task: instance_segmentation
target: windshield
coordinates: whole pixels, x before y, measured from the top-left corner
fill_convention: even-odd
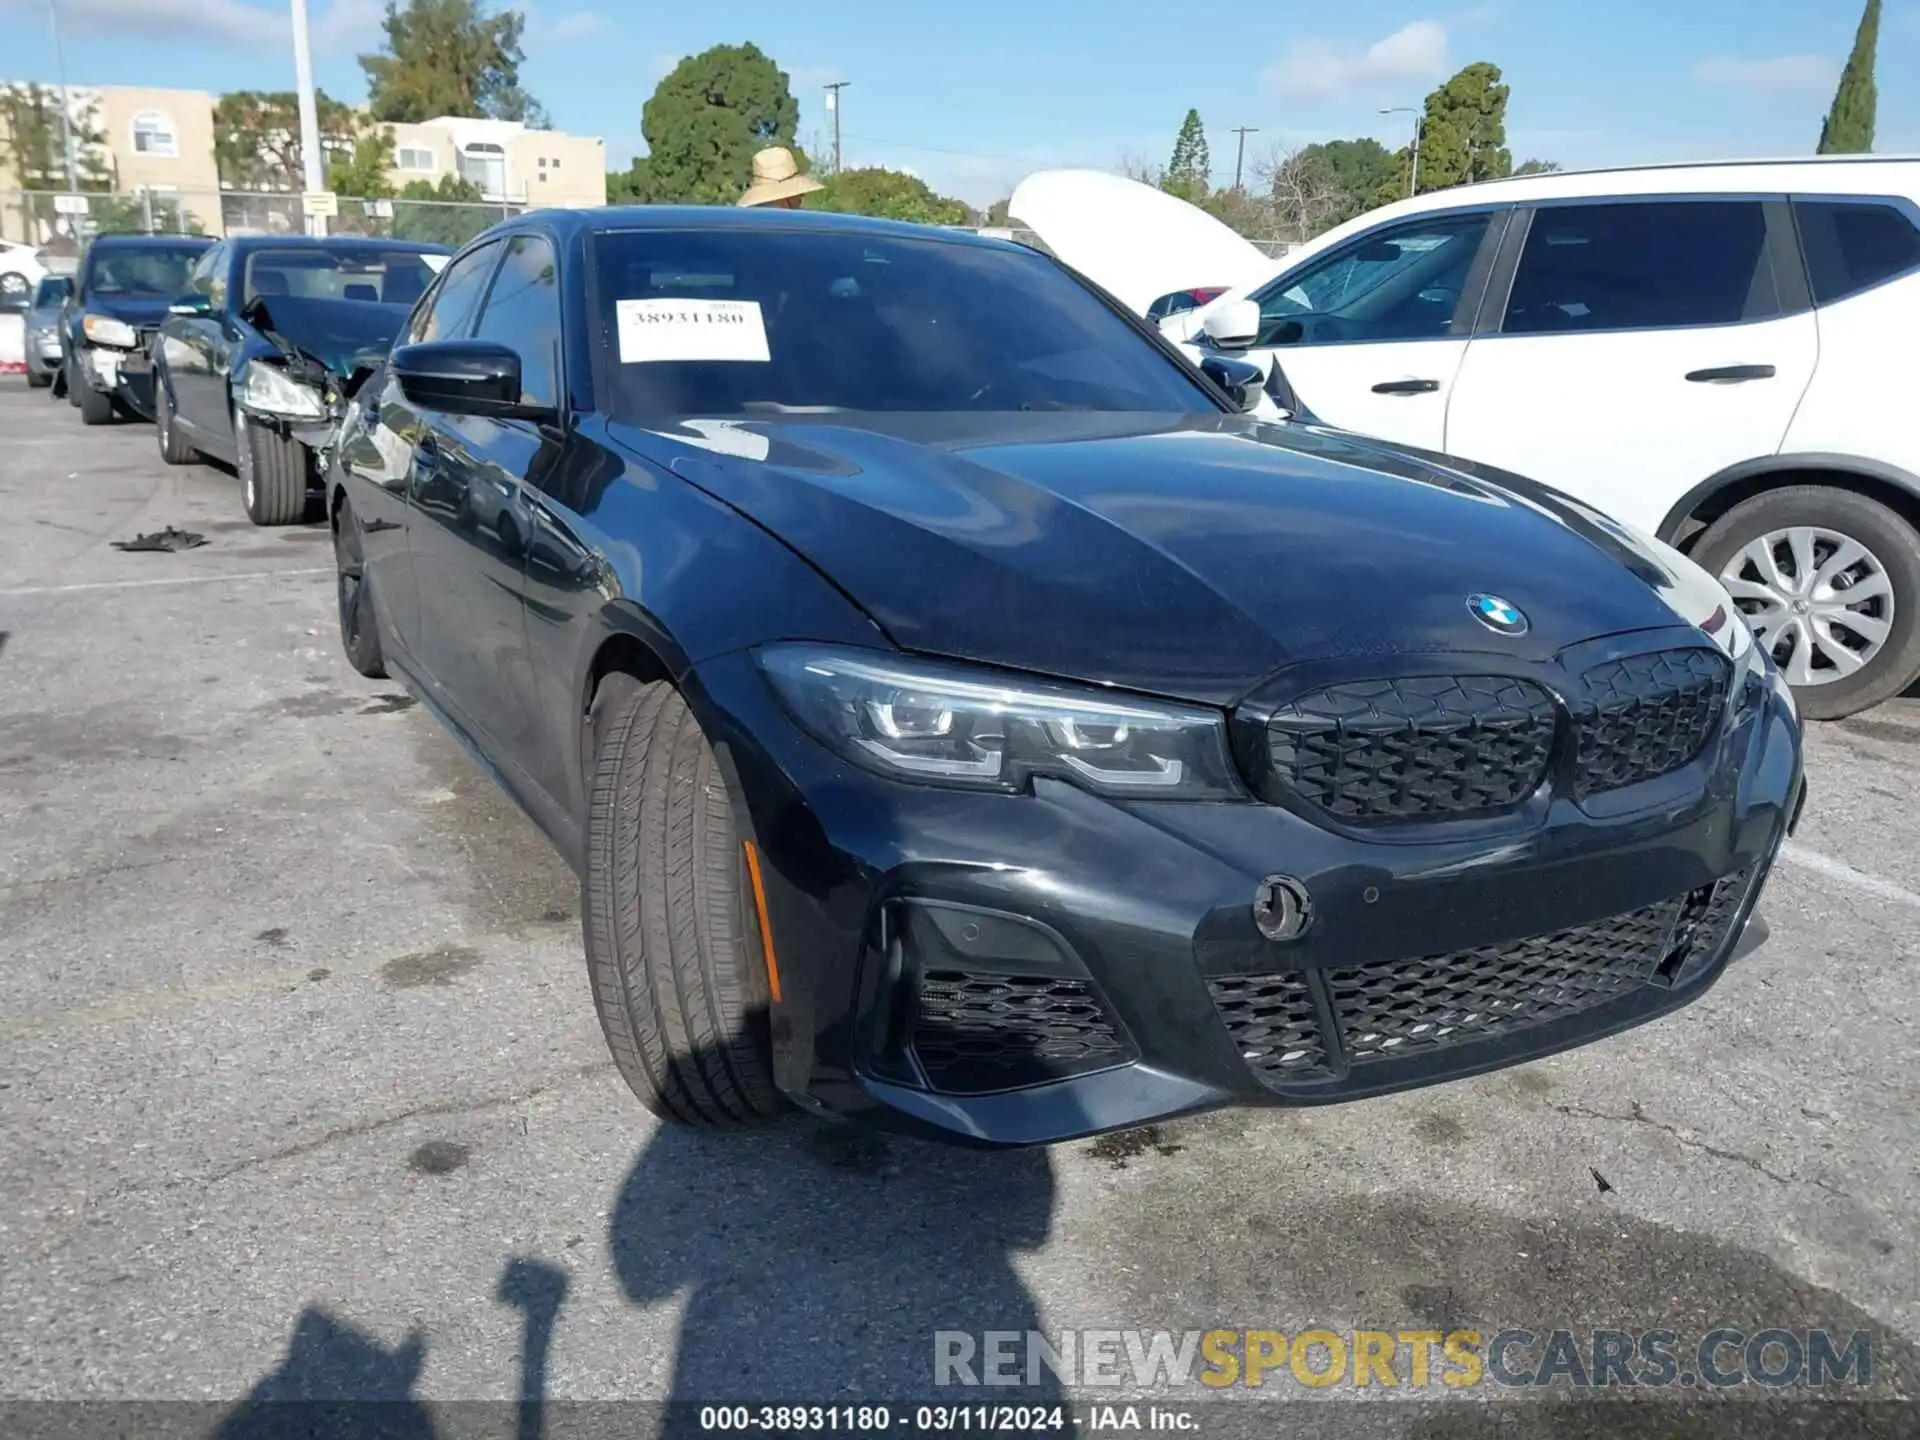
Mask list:
[[[247,256],[243,288],[243,305],[259,297],[290,296],[299,299],[319,299],[413,306],[428,287],[437,269],[432,263],[444,257],[408,251],[375,251],[356,248],[350,252],[287,248],[257,250]]]
[[[1025,250],[834,231],[713,230],[688,232],[653,230],[600,233],[595,242],[598,294],[614,415],[730,415],[819,410],[921,412],[1081,409],[1106,411],[1211,412],[1217,408],[1200,385],[1053,261]]]
[[[69,291],[71,283],[66,276],[49,276],[40,281],[32,302],[33,308],[38,309],[57,307],[63,302]]]
[[[134,296],[172,298],[184,293],[190,271],[206,247],[202,246],[170,248],[148,246],[94,250],[89,255],[85,291],[90,296]]]

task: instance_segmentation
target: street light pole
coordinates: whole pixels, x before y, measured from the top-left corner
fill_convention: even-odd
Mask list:
[[[852,82],[837,81],[826,83],[823,87],[827,93],[826,106],[833,116],[833,140],[834,158],[833,167],[836,174],[842,169],[843,159],[842,149],[840,91]]]
[[[1238,138],[1236,153],[1235,177],[1233,189],[1237,192],[1241,191],[1245,138],[1249,133],[1258,133],[1258,127],[1241,126],[1232,131]]]
[[[291,0],[298,103],[305,188],[310,194],[325,190],[325,177],[317,114],[317,101],[313,84],[306,0]],[[327,233],[325,216],[305,216],[306,231],[311,235],[323,236]]]
[[[1410,171],[1409,198],[1413,197],[1417,192],[1418,171],[1422,136],[1424,125],[1424,112],[1410,107],[1392,107],[1379,110],[1382,115],[1402,113],[1414,115],[1415,119]]]
[[[63,52],[61,44],[56,0],[48,0],[48,11],[56,62],[56,72],[60,97],[60,114],[65,174],[68,192],[78,192],[76,159],[70,114],[70,101],[66,81]]]

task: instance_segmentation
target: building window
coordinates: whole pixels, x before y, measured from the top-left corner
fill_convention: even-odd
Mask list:
[[[459,155],[459,170],[462,177],[478,185],[486,197],[497,198],[504,196],[506,189],[506,162],[504,149],[495,143],[475,142],[463,146]]]
[[[132,122],[132,136],[133,148],[136,153],[165,157],[176,157],[178,153],[176,136],[170,121],[163,113],[148,110],[136,115]]]
[[[538,168],[545,169],[548,163],[547,158],[541,157],[538,161]]]
[[[431,172],[436,169],[435,155],[430,148],[400,147],[396,153],[396,167],[402,171]]]
[[[556,169],[560,168],[560,161],[557,157],[550,160],[551,168]]]
[[[549,177],[544,171],[539,176],[540,183],[546,183]]]

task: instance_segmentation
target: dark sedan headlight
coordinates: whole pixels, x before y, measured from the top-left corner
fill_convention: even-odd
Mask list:
[[[758,651],[760,663],[788,708],[805,728],[846,758],[870,770],[897,778],[967,788],[1019,791],[1036,775],[1057,777],[1104,796],[1139,799],[1244,799],[1229,758],[1224,715],[1207,709],[1016,679],[909,658],[804,645],[777,645]]]
[[[120,319],[96,314],[86,314],[82,320],[82,331],[85,338],[92,344],[122,349],[133,349],[139,346],[139,335],[135,327]]]
[[[247,410],[281,418],[301,420],[324,420],[328,415],[327,401],[319,391],[294,379],[278,366],[255,362],[247,365],[241,385],[240,402]]]

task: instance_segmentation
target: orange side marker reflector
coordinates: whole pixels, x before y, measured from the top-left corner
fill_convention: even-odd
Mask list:
[[[775,1004],[782,1003],[782,989],[756,846],[750,839],[742,842],[765,956],[770,997]]]

